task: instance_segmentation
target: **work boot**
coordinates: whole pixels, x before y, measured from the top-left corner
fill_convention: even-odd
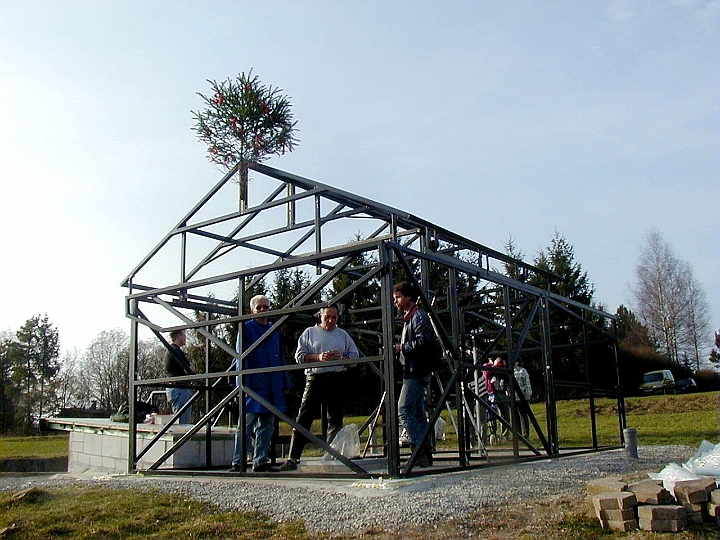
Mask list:
[[[428,466],[432,466],[434,461],[433,454],[432,445],[428,444],[423,447],[424,453],[426,457],[428,462]]]
[[[431,464],[429,459],[427,455],[424,450],[422,448],[418,454],[416,462],[416,466],[420,468],[425,468],[430,466]]]
[[[431,464],[427,455],[425,447],[421,447],[418,453],[415,461],[415,465],[419,468],[425,468],[430,466]]]
[[[253,464],[252,471],[257,473],[266,472],[277,472],[281,469],[273,466],[268,462],[258,465],[254,465]]]
[[[298,461],[293,458],[288,458],[288,459],[285,463],[280,466],[278,470],[281,471],[293,471],[297,470],[298,466],[297,467],[297,462]]]

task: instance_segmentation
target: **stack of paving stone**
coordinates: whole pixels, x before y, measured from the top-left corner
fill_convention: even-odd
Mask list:
[[[720,492],[717,488],[715,480],[711,478],[675,482],[674,491],[675,497],[663,486],[661,480],[644,480],[628,484],[618,477],[607,477],[587,482],[588,501],[594,514],[599,520],[603,528],[627,532],[639,528],[646,531],[661,532],[679,532],[689,524],[701,524],[705,518],[717,519],[720,505]]]
[[[687,520],[689,524],[698,524],[703,522],[703,514],[706,513],[717,519],[717,503],[712,502],[713,498],[716,502],[719,496],[715,480],[710,478],[704,478],[695,480],[686,480],[675,482],[674,491],[678,504],[681,504],[686,510]]]

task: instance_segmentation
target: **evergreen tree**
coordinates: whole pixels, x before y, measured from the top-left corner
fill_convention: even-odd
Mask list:
[[[720,330],[714,333],[714,347],[711,351],[708,359],[711,363],[716,365],[720,364]]]
[[[16,340],[9,338],[4,338],[0,343],[0,434],[6,435],[13,434],[15,430],[16,403],[18,403],[20,394],[20,389],[13,377],[13,373],[17,366],[22,365],[22,350],[20,345]]]
[[[584,382],[589,378],[594,379],[602,377],[612,387],[612,376],[603,366],[608,355],[607,345],[586,348],[582,345],[590,340],[589,329],[577,317],[593,320],[593,316],[588,312],[573,306],[556,307],[551,301],[550,306],[551,332],[550,339],[553,349],[553,366],[556,377],[567,381]],[[556,231],[548,246],[537,254],[534,260],[534,266],[558,275],[560,279],[550,284],[549,290],[564,297],[586,305],[592,305],[594,288],[581,264],[575,260],[574,248],[562,234]],[[528,281],[544,288],[544,278],[533,274]],[[595,318],[594,322],[601,326],[605,325],[605,321]],[[543,368],[539,365],[532,367]],[[539,339],[539,330],[536,335]]]
[[[535,266],[558,275],[561,279],[551,285],[550,290],[565,297],[591,306],[595,290],[594,286],[589,280],[586,272],[582,270],[582,265],[575,261],[574,248],[561,233],[556,231],[548,246],[539,252],[534,261]]]
[[[18,419],[24,431],[28,431],[33,428],[46,411],[44,407],[51,400],[47,394],[51,387],[50,383],[59,370],[59,333],[50,322],[47,315],[39,316],[29,318],[16,335],[22,351],[22,364],[15,367],[14,375],[20,383],[22,392],[17,412],[23,417]]]
[[[617,328],[617,336],[620,346],[626,348],[641,348],[654,351],[656,350],[656,344],[651,337],[647,328],[643,325],[632,311],[623,305],[620,305],[617,309],[616,314],[617,320],[616,324]]]
[[[504,245],[506,255],[514,259],[522,261],[525,255],[517,246],[512,236],[510,236]],[[518,281],[524,281],[525,277],[523,274],[519,265],[515,263],[504,262],[504,267],[505,275]]]

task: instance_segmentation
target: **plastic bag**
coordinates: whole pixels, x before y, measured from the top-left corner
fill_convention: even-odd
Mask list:
[[[676,482],[684,480],[691,480],[698,479],[699,475],[694,474],[687,469],[675,463],[670,463],[664,467],[660,473],[649,473],[648,475],[651,479],[658,480],[662,480],[663,487],[671,493],[674,493],[674,486]]]
[[[701,444],[697,453],[686,462],[684,463],[684,467],[693,473],[699,476],[708,476],[718,478],[720,477],[720,444],[714,445],[705,439]]]
[[[442,417],[438,417],[434,428],[435,432],[435,440],[442,440],[442,441],[446,440],[446,433],[447,423]]]
[[[359,456],[360,444],[357,424],[349,424],[340,430],[335,437],[330,446],[335,450],[347,458],[353,458]],[[324,453],[323,460],[334,460],[335,458],[328,453]]]

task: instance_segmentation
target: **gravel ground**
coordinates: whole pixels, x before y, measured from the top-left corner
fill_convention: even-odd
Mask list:
[[[696,453],[697,449],[685,446],[645,446],[638,449],[639,459],[628,457],[623,450],[615,450],[434,476],[386,481],[369,481],[212,477],[147,477],[131,475],[96,477],[61,474],[49,476],[0,476],[0,491],[19,491],[31,486],[46,487],[73,484],[91,484],[122,488],[157,490],[181,494],[186,497],[211,503],[221,510],[260,511],[276,521],[304,520],[308,530],[344,533],[372,530],[395,530],[404,526],[417,526],[453,518],[460,521],[485,508],[496,508],[522,500],[566,494],[584,495],[585,482],[594,478],[643,472],[657,472],[670,463],[683,463]]]

